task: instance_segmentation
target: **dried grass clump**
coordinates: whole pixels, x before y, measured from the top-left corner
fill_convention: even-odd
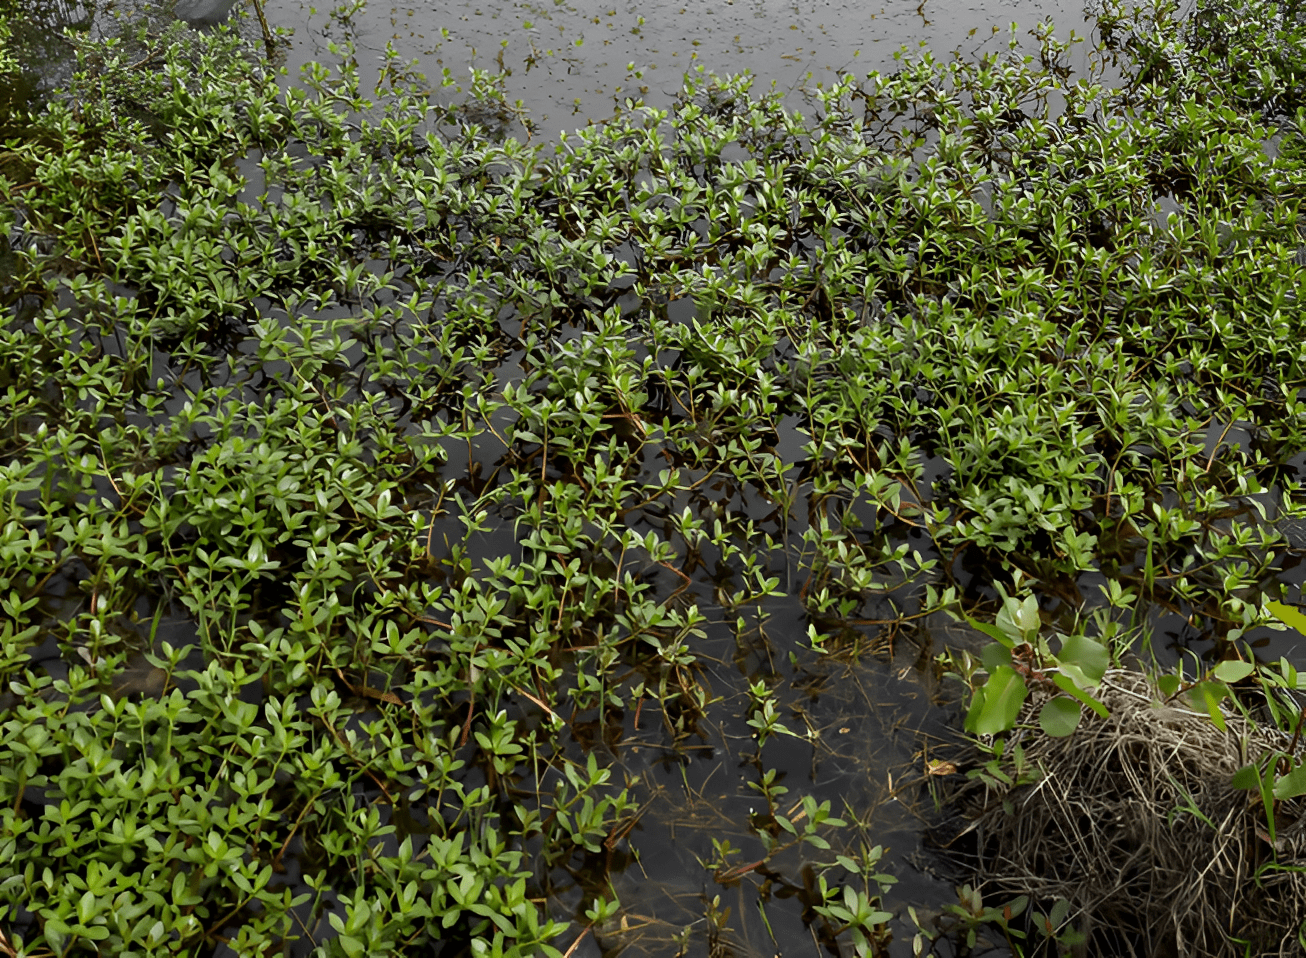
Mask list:
[[[1086,955],[1188,956],[1302,955],[1298,934],[1306,913],[1306,807],[1300,799],[1278,805],[1278,859],[1264,832],[1265,814],[1255,793],[1231,787],[1233,772],[1268,749],[1289,747],[1281,734],[1234,716],[1227,717],[1228,732],[1221,732],[1208,716],[1173,704],[1165,705],[1147,678],[1138,672],[1109,672],[1098,694],[1111,713],[1106,720],[1089,714],[1070,738],[1052,738],[1038,731],[1025,732],[1021,741],[1027,759],[1045,773],[1037,784],[1014,787],[1001,794],[975,781],[963,787],[961,794],[976,842],[978,878],[988,892],[1026,894],[1046,909],[1057,898],[1067,899],[1079,914],[1074,924],[1090,932]],[[1030,725],[1044,698],[1033,695],[1021,723]]]

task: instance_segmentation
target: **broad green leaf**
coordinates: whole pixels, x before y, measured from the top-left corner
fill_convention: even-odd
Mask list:
[[[992,672],[987,683],[976,691],[976,698],[967,717],[967,729],[977,734],[995,734],[1013,727],[1028,693],[1023,678],[1010,667],[999,667]]]
[[[1267,602],[1267,607],[1272,614],[1282,622],[1306,636],[1306,615],[1298,608],[1275,601]]]
[[[1096,641],[1081,635],[1070,635],[1065,637],[1057,657],[1061,671],[1071,677],[1081,688],[1095,686],[1100,683],[1110,663],[1110,655],[1106,648]]]
[[[1059,673],[1054,673],[1052,678],[1057,687],[1066,692],[1090,708],[1101,718],[1107,718],[1110,714],[1107,708],[1103,703],[1087,692],[1079,688],[1072,679]]]
[[[1255,764],[1249,764],[1237,770],[1234,774],[1231,781],[1232,786],[1237,789],[1259,789],[1261,774],[1259,766]]]
[[[1010,649],[1003,645],[995,643],[991,643],[982,650],[982,660],[986,670],[991,673],[998,668],[1004,666],[1010,667],[1013,663]]]
[[[1285,775],[1278,777],[1274,784],[1273,793],[1275,799],[1284,800],[1306,795],[1306,765],[1297,765]]]
[[[1012,648],[1015,644],[1013,638],[994,625],[981,622],[967,615],[965,620],[974,628],[989,636],[1008,648]]]
[[[1172,673],[1168,673],[1160,676],[1157,680],[1157,687],[1164,699],[1171,699],[1177,692],[1182,681],[1180,677]]]
[[[1214,677],[1226,683],[1233,683],[1241,680],[1255,671],[1255,664],[1237,660],[1220,662],[1213,670]]]
[[[1053,737],[1065,737],[1073,733],[1079,724],[1082,716],[1082,710],[1079,703],[1068,698],[1056,697],[1045,703],[1039,714],[1039,725],[1046,734]]]

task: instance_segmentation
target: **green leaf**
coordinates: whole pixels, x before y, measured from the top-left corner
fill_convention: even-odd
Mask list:
[[[1022,602],[1009,596],[996,617],[996,626],[1010,638],[1006,644],[1012,644],[1016,641],[1033,643],[1037,636],[1041,625],[1037,599],[1031,595]]]
[[[1195,704],[1207,711],[1216,727],[1221,731],[1227,731],[1227,725],[1219,707],[1224,698],[1230,694],[1228,687],[1217,680],[1211,680],[1198,683],[1190,691],[1190,695]]]
[[[1272,614],[1282,622],[1306,636],[1306,615],[1298,608],[1275,601],[1267,602],[1267,607]]]
[[[97,901],[95,893],[88,890],[81,897],[77,906],[77,913],[79,923],[84,925],[89,923],[97,912]]]
[[[987,683],[975,691],[975,699],[966,720],[967,729],[977,734],[995,734],[1013,727],[1028,693],[1023,678],[1010,667],[999,667],[992,672]]]
[[[70,931],[69,926],[55,918],[48,918],[45,922],[42,930],[49,946],[56,954],[61,954],[64,950]]]
[[[1015,643],[1014,639],[1001,629],[996,626],[981,622],[967,615],[966,620],[971,626],[994,639],[1002,645],[1009,649],[1014,647]]]
[[[1058,687],[1090,708],[1101,718],[1107,718],[1110,713],[1106,706],[1099,700],[1087,692],[1079,688],[1071,678],[1056,672],[1052,677],[1053,681]]]
[[[1071,677],[1081,688],[1095,686],[1100,683],[1110,663],[1110,655],[1106,648],[1098,642],[1081,635],[1064,636],[1061,649],[1057,656],[1060,670]]]
[[[1048,919],[1054,927],[1057,928],[1064,924],[1068,917],[1071,909],[1071,904],[1068,899],[1058,898],[1054,904]]]
[[[998,668],[1003,666],[1010,667],[1012,663],[1011,651],[1008,647],[997,643],[990,643],[983,648],[981,655],[985,669],[991,673]]]
[[[1255,671],[1255,664],[1238,660],[1220,662],[1213,670],[1214,677],[1226,683],[1233,683],[1241,680]]]
[[[1082,716],[1081,706],[1070,698],[1056,697],[1045,703],[1039,714],[1039,725],[1046,734],[1053,737],[1066,737],[1073,733],[1079,724]]]
[[[1285,775],[1278,777],[1274,784],[1273,793],[1275,799],[1284,800],[1306,795],[1306,765],[1297,765]]]
[[[1259,789],[1261,776],[1261,770],[1257,764],[1249,764],[1237,770],[1234,774],[1231,781],[1232,786],[1237,789]]]

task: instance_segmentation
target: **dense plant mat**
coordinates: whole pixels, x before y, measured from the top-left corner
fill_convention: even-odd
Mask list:
[[[674,807],[618,757],[631,744],[678,764],[696,749],[736,755],[755,805],[701,857],[704,888],[748,888],[772,943],[788,934],[774,913],[830,948],[877,953],[889,937],[877,831],[852,802],[837,810],[798,775],[782,786],[764,744],[788,737],[823,755],[833,746],[796,711],[860,655],[910,645],[922,653],[945,609],[991,617],[996,584],[1033,595],[1034,631],[1096,641],[1113,656],[1146,644],[1153,610],[1167,610],[1209,639],[1217,659],[1264,621],[1262,598],[1297,582],[1306,438],[1306,319],[1300,306],[1306,117],[1300,107],[1300,27],[1275,6],[1104,13],[1116,88],[1067,74],[1064,45],[1039,29],[1040,58],[924,59],[814,93],[807,117],[735,80],[691,82],[672,113],[640,108],[546,148],[501,138],[514,114],[480,73],[469,104],[436,106],[393,59],[371,89],[348,53],[286,90],[255,52],[224,31],[88,46],[77,82],[0,156],[4,328],[0,332],[0,604],[0,928],[5,948],[27,954],[537,954],[634,940],[612,885],[640,852],[641,823]],[[645,948],[724,948],[729,908],[696,887],[701,916]],[[779,607],[798,608],[793,635],[768,625]]]

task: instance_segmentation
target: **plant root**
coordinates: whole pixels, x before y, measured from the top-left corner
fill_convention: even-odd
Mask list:
[[[1004,786],[977,777],[959,786],[952,804],[964,812],[965,826],[946,843],[955,855],[963,855],[986,894],[1026,895],[1045,912],[1057,898],[1072,903],[1071,924],[1088,933],[1086,955],[1132,955],[1164,958],[1302,955],[1299,932],[1306,917],[1306,805],[1300,798],[1276,803],[1273,845],[1259,791],[1233,788],[1232,775],[1270,749],[1287,750],[1289,737],[1235,715],[1225,715],[1228,732],[1219,730],[1209,715],[1167,702],[1142,672],[1109,671],[1097,695],[1111,712],[1105,720],[1089,714],[1073,735],[1057,739],[1039,732],[1034,718],[1047,695],[1032,695],[1005,750],[1009,756],[1018,743],[1028,764],[1042,773],[1036,783]]]

